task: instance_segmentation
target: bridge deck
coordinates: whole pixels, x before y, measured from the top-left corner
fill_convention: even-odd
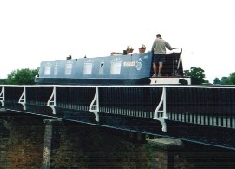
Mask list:
[[[58,86],[54,85],[50,86],[37,86],[1,86],[0,100],[5,111],[28,113],[55,118],[61,118],[65,120],[70,120],[89,124],[115,128],[125,130],[133,130],[133,131],[173,137],[177,137],[183,139],[188,139],[216,145],[231,147],[235,147],[235,139],[234,135],[235,123],[235,86],[182,86],[178,85],[162,86],[155,85],[149,86]]]

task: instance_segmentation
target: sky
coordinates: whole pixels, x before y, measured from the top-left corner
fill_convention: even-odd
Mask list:
[[[205,71],[206,79],[213,83],[214,78],[228,77],[231,73],[235,72],[235,67],[233,61],[235,57],[234,49],[235,49],[235,0],[163,0],[123,0],[0,0],[0,79],[6,78],[8,74],[15,70],[25,68],[35,69],[40,66],[40,62],[46,60],[62,60],[71,55],[73,59],[84,57],[97,57],[108,56],[112,52],[122,52],[127,46],[131,46],[135,49],[133,53],[138,52],[138,48],[143,44],[150,50],[157,34],[161,34],[163,39],[170,43],[173,48],[182,48],[182,60],[184,70],[188,70],[192,67],[200,67]]]

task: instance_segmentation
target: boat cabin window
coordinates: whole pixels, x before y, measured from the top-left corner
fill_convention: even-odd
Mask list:
[[[110,70],[110,74],[121,74],[122,61],[115,61],[111,62]]]
[[[44,75],[50,75],[50,67],[51,69],[50,65],[46,65],[44,71]]]
[[[54,71],[54,75],[57,75],[58,70],[58,66],[59,65],[55,64]]]
[[[72,68],[72,63],[68,62],[67,64],[66,62],[65,69],[65,74],[67,75],[71,74]]]
[[[83,75],[84,74],[91,74],[92,70],[92,63],[88,62],[84,63]]]

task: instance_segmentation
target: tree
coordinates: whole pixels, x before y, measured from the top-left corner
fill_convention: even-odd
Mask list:
[[[214,83],[216,85],[217,83],[217,85],[221,83],[220,79],[216,77],[213,81],[213,85]]]
[[[204,79],[205,77],[204,71],[205,73],[205,71],[199,67],[191,67],[190,70],[185,70],[184,73],[185,76],[190,76],[191,78],[191,84],[196,85],[201,85],[202,83],[209,82]]]
[[[0,85],[2,85],[6,84],[6,79],[0,79]]]
[[[220,81],[220,84],[223,85],[227,85],[228,83],[228,77],[222,77]]]
[[[19,69],[21,70],[18,69],[13,71],[9,74],[8,75],[7,80],[6,78],[6,83],[10,85],[31,85],[35,84],[34,80],[36,75],[38,74],[38,69],[34,69],[32,70],[28,68],[23,68],[25,69]]]
[[[227,80],[227,84],[231,85],[235,85],[235,72],[233,73],[231,73]]]
[[[233,73],[232,73],[228,76],[230,77],[222,77],[220,80],[217,78],[214,79],[214,83],[213,84],[228,85],[235,85],[235,72]]]
[[[213,84],[216,85],[228,85],[229,84],[229,80],[228,77],[223,77],[220,79],[216,77],[213,81]]]

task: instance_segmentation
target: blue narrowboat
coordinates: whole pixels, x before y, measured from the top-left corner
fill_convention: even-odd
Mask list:
[[[39,73],[35,79],[36,84],[55,84],[78,85],[136,85],[159,84],[191,84],[190,77],[184,77],[181,56],[182,50],[179,52],[174,52],[166,55],[166,61],[163,66],[162,73],[162,77],[152,77],[152,52],[140,53],[119,54],[102,57],[88,58],[84,57],[84,58],[73,59],[70,57],[68,57],[64,60],[46,61],[42,61],[40,66]]]

